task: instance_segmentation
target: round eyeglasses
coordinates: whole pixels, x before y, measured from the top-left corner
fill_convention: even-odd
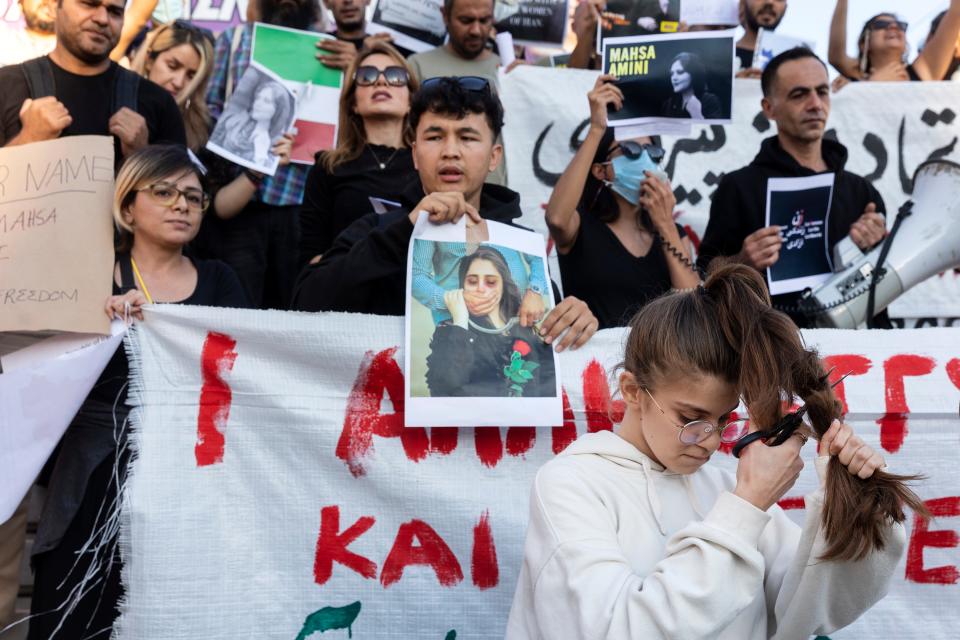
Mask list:
[[[180,189],[174,185],[168,183],[160,182],[138,190],[148,192],[155,201],[164,206],[173,206],[182,194],[186,202],[188,209],[196,211],[205,211],[209,205],[209,196],[200,189],[194,188]]]
[[[406,69],[400,66],[389,66],[381,70],[374,66],[363,65],[358,67],[354,75],[354,79],[357,86],[371,86],[375,84],[381,75],[389,86],[400,87],[408,85],[409,81],[409,75]]]
[[[719,432],[721,442],[729,444],[735,442],[747,433],[747,419],[727,419],[718,424],[705,420],[694,420],[682,425],[673,422],[649,391],[645,387],[644,390],[661,413],[679,429],[678,438],[683,444],[698,444],[706,440],[715,432]]]

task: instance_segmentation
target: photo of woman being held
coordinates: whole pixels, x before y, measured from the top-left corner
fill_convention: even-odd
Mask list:
[[[683,52],[674,57],[669,69],[669,79],[673,94],[663,104],[661,116],[677,118],[691,118],[695,120],[717,119],[722,117],[722,106],[718,97],[708,90],[706,68],[700,56],[694,53]]]
[[[503,255],[494,247],[482,246],[461,260],[459,268],[459,288],[446,292],[444,299],[452,318],[437,326],[430,344],[430,353],[427,358],[427,385],[432,397],[552,397],[557,393],[552,349],[539,338],[534,327],[521,327],[517,317],[521,301],[521,295]]]

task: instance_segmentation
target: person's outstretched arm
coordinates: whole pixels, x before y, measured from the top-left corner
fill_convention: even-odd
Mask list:
[[[929,40],[912,65],[915,71],[923,81],[939,81],[943,79],[953,59],[960,33],[960,0],[951,0],[949,8],[943,18],[936,32]]]
[[[597,80],[593,89],[588,94],[591,112],[591,124],[586,138],[553,189],[546,210],[546,222],[559,253],[564,254],[570,250],[576,240],[580,226],[580,216],[577,207],[587,179],[591,170],[593,160],[607,127],[607,105],[614,105],[618,110],[623,104],[623,95],[620,89],[612,84],[613,76],[601,75]]]
[[[842,75],[849,78],[858,80],[862,79],[858,60],[849,56],[847,52],[847,37],[846,33],[848,8],[847,0],[837,0],[831,23],[828,53],[828,59],[831,65]]]

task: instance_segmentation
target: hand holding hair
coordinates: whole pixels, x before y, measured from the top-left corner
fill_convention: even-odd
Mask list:
[[[869,478],[879,469],[886,467],[883,456],[864,443],[862,439],[854,433],[851,426],[834,419],[830,427],[820,440],[819,450],[821,455],[836,456],[840,462],[846,467],[849,473],[865,480]]]

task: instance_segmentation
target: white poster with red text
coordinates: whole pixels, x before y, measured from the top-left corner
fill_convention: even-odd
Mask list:
[[[529,486],[537,469],[583,432],[611,428],[623,406],[611,398],[611,372],[621,355],[622,331],[599,332],[584,349],[560,355],[564,400],[564,422],[554,427],[403,428],[403,319],[341,314],[307,314],[161,306],[148,309],[132,336],[137,459],[133,462],[124,507],[125,601],[116,636],[123,639],[328,638],[463,639],[502,638],[522,557]],[[835,373],[851,373],[836,390],[849,408],[848,419],[869,444],[883,450],[892,471],[926,475],[916,490],[939,518],[927,525],[908,516],[909,547],[887,597],[848,629],[829,634],[831,638],[951,638],[960,626],[960,548],[960,464],[957,409],[960,398],[960,332],[951,328],[884,332],[806,331],[806,343],[818,346]],[[804,516],[801,496],[814,488],[813,447],[806,447],[807,468],[781,504],[798,520]],[[709,463],[735,471],[735,460],[721,450]]]

